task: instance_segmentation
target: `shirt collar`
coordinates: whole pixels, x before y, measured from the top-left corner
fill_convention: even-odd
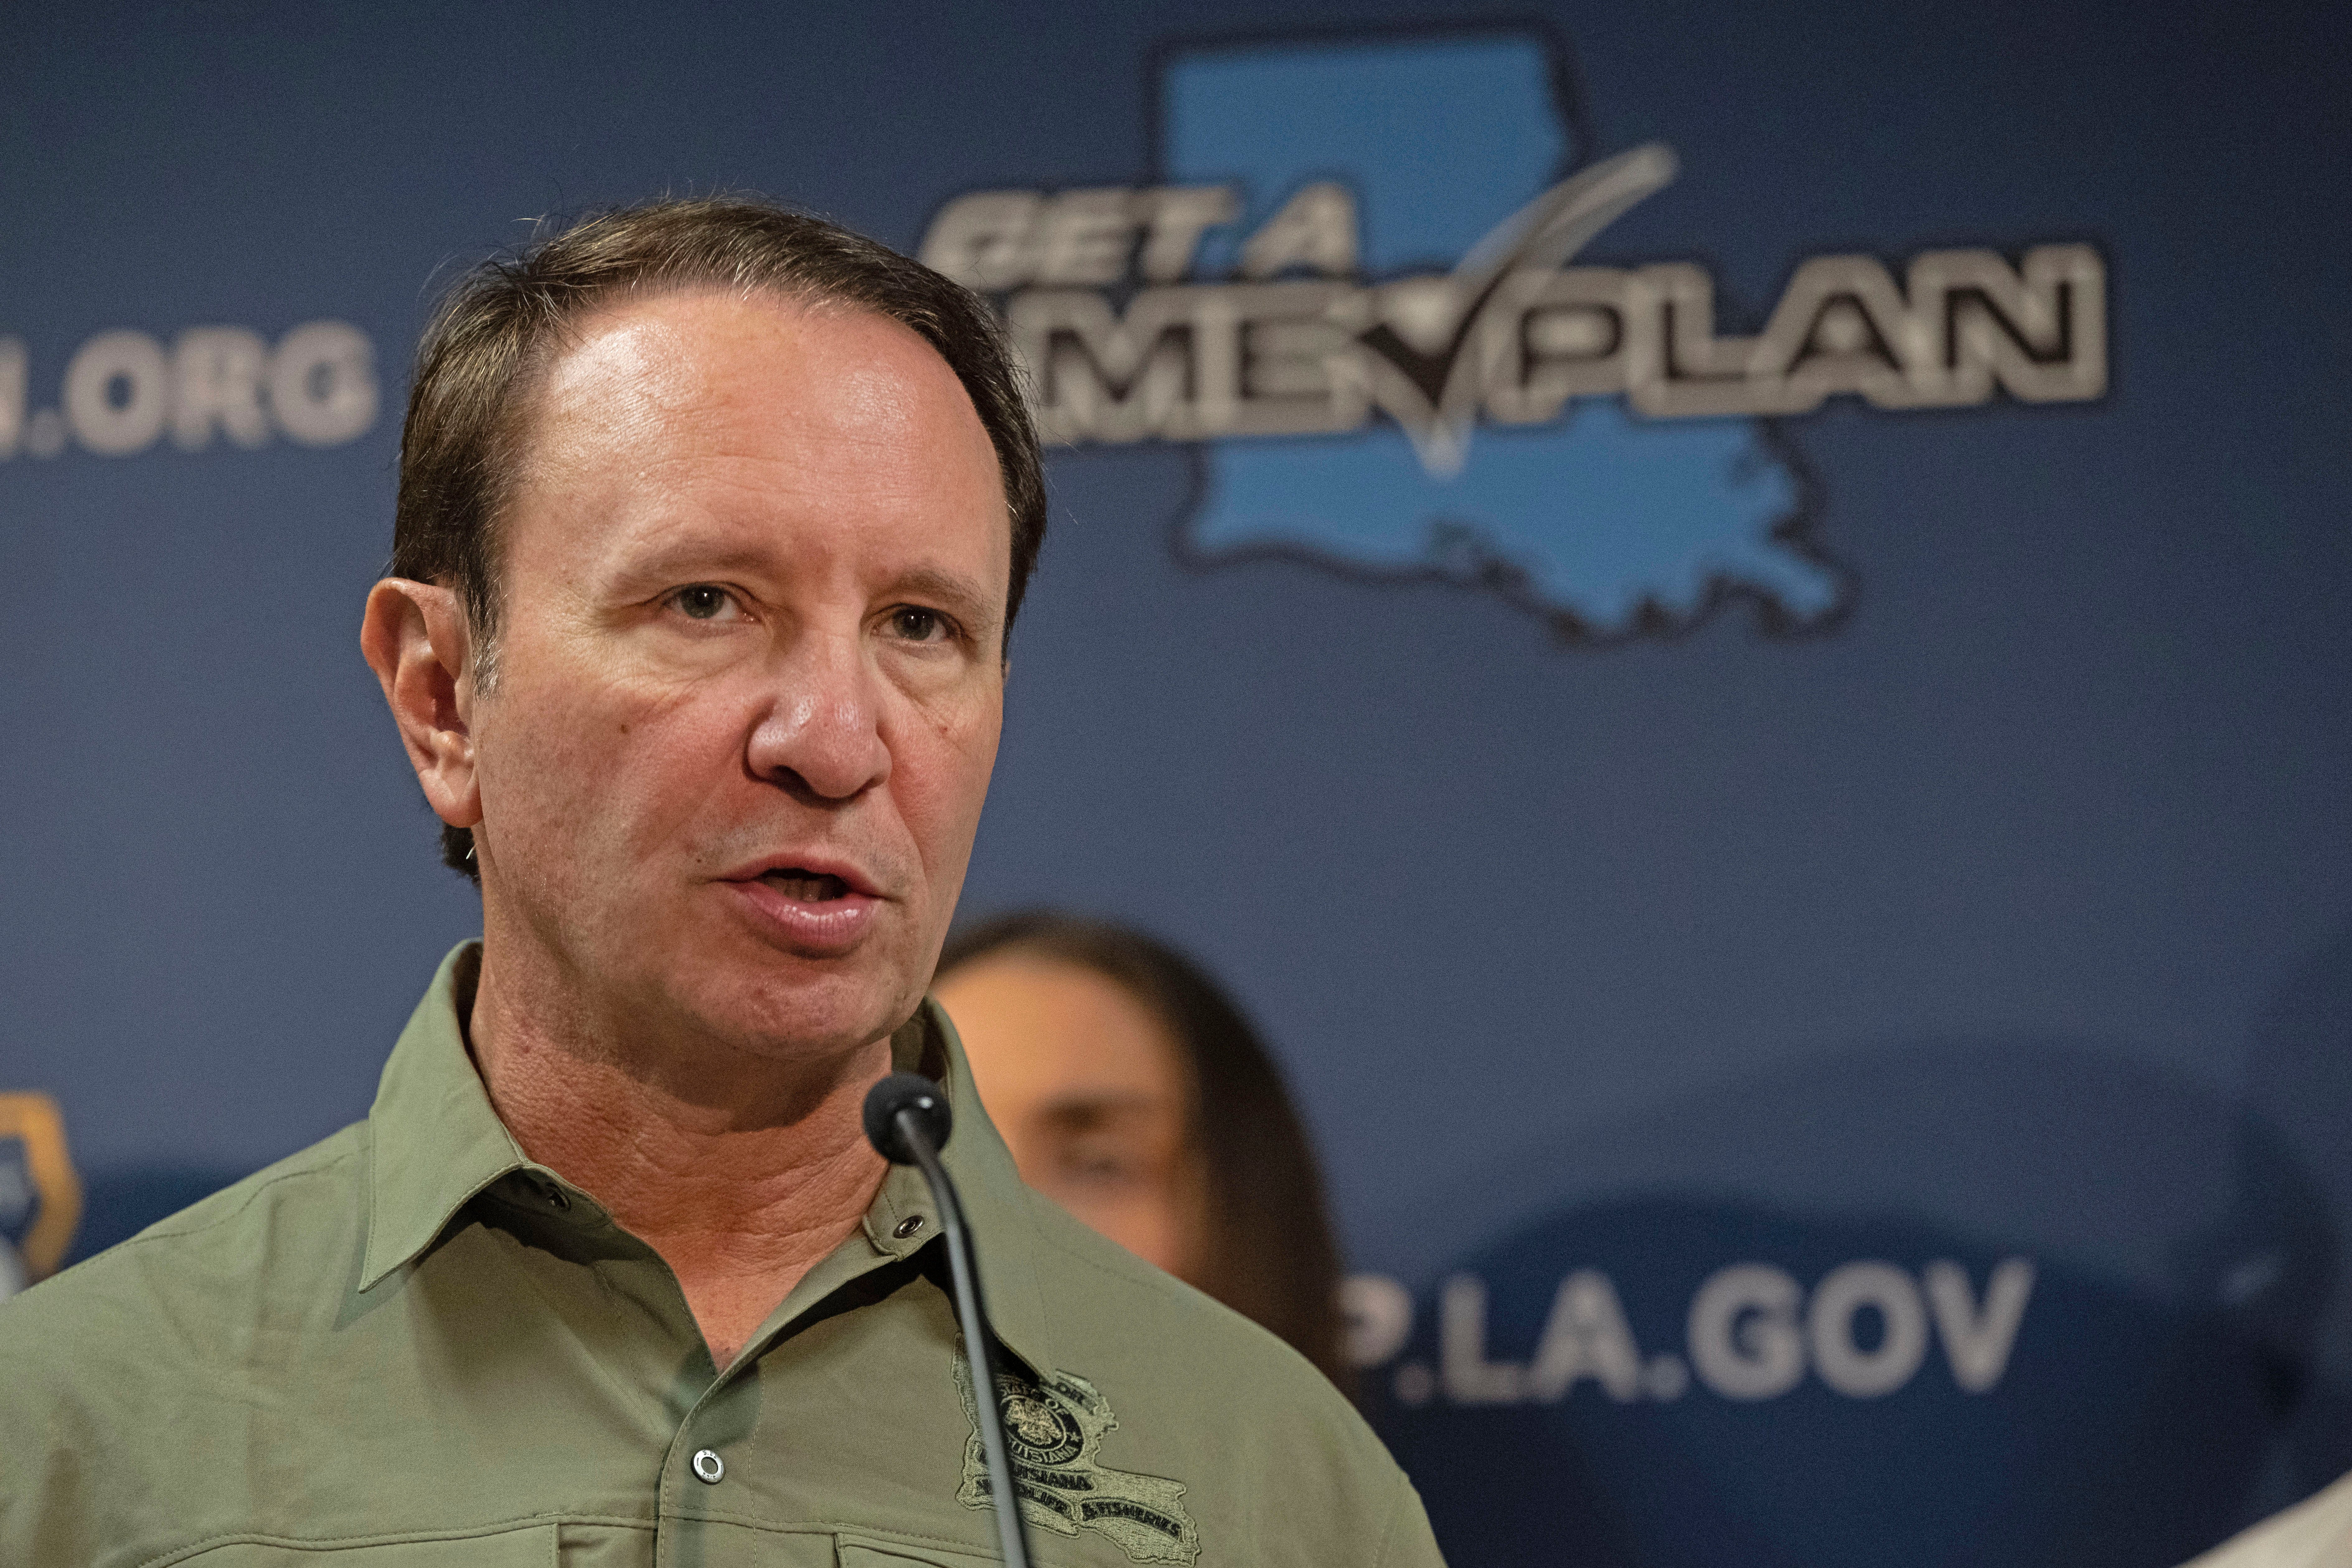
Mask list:
[[[997,1335],[1041,1377],[1058,1368],[1053,1356],[1041,1251],[1046,1245],[1035,1207],[1047,1201],[1023,1183],[1009,1149],[983,1109],[955,1027],[935,999],[928,998],[893,1042],[898,1067],[935,1078],[942,1084],[953,1124],[940,1159],[956,1183],[974,1245],[989,1320]],[[937,1242],[938,1215],[919,1168],[893,1166],[866,1219],[867,1233],[892,1246],[908,1249]],[[896,1206],[893,1212],[923,1215],[927,1223],[911,1241],[898,1241],[881,1223],[886,1203]],[[908,1050],[917,1037],[921,1040],[920,1055]]]
[[[471,1198],[512,1171],[535,1169],[495,1113],[467,1051],[459,1019],[470,1009],[480,963],[480,943],[467,941],[447,955],[400,1036],[383,1071],[369,1120],[371,1160],[367,1239],[359,1288],[364,1292],[427,1249]]]
[[[468,941],[447,955],[392,1051],[368,1121],[372,1153],[367,1238],[359,1288],[366,1291],[429,1249],[472,1198],[509,1174],[521,1172],[550,1191],[562,1189],[561,1177],[528,1158],[496,1113],[465,1043],[460,1019],[470,1010],[480,962],[479,941]],[[1055,1369],[1038,1252],[1045,1244],[1034,1206],[1043,1201],[1023,1185],[1006,1145],[982,1109],[959,1039],[944,1010],[928,997],[892,1041],[895,1068],[922,1072],[941,1082],[955,1124],[942,1161],[955,1179],[975,1241],[991,1322],[1002,1340],[1041,1375]],[[908,1259],[938,1239],[938,1214],[919,1169],[891,1166],[856,1233],[795,1287],[753,1343],[758,1344],[851,1279],[891,1260]]]

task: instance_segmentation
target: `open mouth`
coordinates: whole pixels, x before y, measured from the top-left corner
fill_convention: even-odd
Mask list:
[[[839,876],[817,873],[796,867],[782,867],[761,873],[759,880],[795,902],[812,904],[828,902],[846,897],[851,890],[847,883]]]

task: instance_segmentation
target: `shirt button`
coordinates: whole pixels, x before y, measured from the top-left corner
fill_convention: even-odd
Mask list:
[[[715,1485],[723,1479],[725,1469],[723,1459],[715,1450],[706,1448],[696,1451],[689,1463],[694,1473],[703,1482]]]
[[[924,1217],[918,1215],[904,1219],[895,1227],[892,1233],[895,1238],[904,1239],[911,1238],[922,1229],[927,1222]]]

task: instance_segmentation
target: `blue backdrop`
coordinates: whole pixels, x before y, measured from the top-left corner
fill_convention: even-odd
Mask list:
[[[386,552],[404,363],[438,283],[541,217],[661,193],[751,187],[836,216],[991,287],[1022,334],[1064,451],[966,912],[1046,901],[1139,921],[1201,954],[1267,1027],[1317,1132],[1351,1256],[1369,1405],[1461,1563],[2169,1565],[2352,1466],[2352,645],[2347,422],[2347,31],[2319,7],[1451,6],[1313,4],[883,7],[278,5],[84,7],[16,17],[0,72],[0,612],[13,635],[0,696],[0,1089],[54,1096],[86,1191],[78,1256],[363,1113],[390,1040],[446,946],[476,927],[354,644],[361,599]],[[21,1249],[59,1188],[0,1117],[0,1230]]]

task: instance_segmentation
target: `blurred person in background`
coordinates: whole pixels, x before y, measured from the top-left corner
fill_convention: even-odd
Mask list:
[[[1350,1394],[1353,1379],[1341,1353],[1340,1264],[1314,1152],[1273,1060],[1239,1009],[1198,966],[1160,942],[1122,926],[1044,910],[1001,915],[954,933],[944,948],[933,991],[960,1032],[983,1103],[1009,1145],[1023,1178],[1092,1228],[1275,1333]]]

